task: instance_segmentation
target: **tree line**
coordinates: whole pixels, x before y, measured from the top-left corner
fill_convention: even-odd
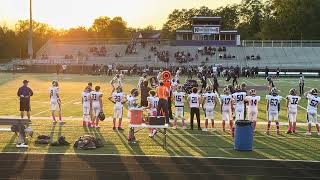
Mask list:
[[[285,40],[316,39],[320,39],[320,0],[242,0],[240,4],[236,4],[228,5],[214,9],[211,9],[207,7],[194,8],[190,9],[176,9],[171,13],[169,15],[163,26],[162,33],[162,38],[175,38],[175,31],[178,29],[190,29],[192,26],[192,17],[197,16],[221,16],[223,20],[222,28],[227,29],[237,29],[240,33],[242,39],[279,40]]]
[[[144,28],[132,28],[127,26],[127,22],[120,17],[110,18],[106,16],[102,16],[95,19],[91,27],[87,28],[81,26],[65,30],[61,30],[51,27],[47,24],[33,21],[33,46],[34,52],[37,52],[48,40],[52,38],[59,39],[75,39],[98,38],[105,38],[126,39],[132,37],[133,33],[140,32],[147,32],[154,31],[156,28],[150,25]],[[18,20],[13,29],[6,26],[0,26],[0,58],[3,62],[6,60],[10,60],[10,58],[24,58],[28,57],[27,51],[27,47],[29,34],[29,20]]]
[[[178,29],[190,29],[192,26],[192,17],[197,16],[221,16],[223,19],[222,29],[237,29],[241,35],[241,39],[258,39],[262,40],[279,39],[283,40],[290,39],[320,39],[320,0],[243,0],[238,4],[233,4],[220,7],[213,9],[204,6],[199,8],[183,9],[175,9],[168,15],[167,20],[163,25],[161,33],[161,38],[166,39],[175,39],[175,31]],[[33,34],[33,46],[35,52],[51,38],[79,39],[80,38],[120,38],[122,39],[131,38],[133,33],[138,32],[151,32],[156,29],[150,25],[141,29],[128,27],[127,22],[120,17],[111,18],[106,16],[102,16],[95,19],[91,27],[77,27],[64,30],[55,29],[44,23],[37,22],[33,22],[34,29]],[[12,29],[5,26],[0,26],[0,59],[27,57],[27,45],[29,26],[28,20],[19,20]]]

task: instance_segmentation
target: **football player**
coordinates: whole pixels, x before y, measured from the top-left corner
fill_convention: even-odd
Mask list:
[[[116,74],[116,75],[110,82],[110,83],[114,89],[116,84],[117,87],[123,87],[123,81],[122,83],[123,75],[124,74]]]
[[[230,130],[232,131],[233,127],[232,111],[233,105],[233,99],[231,94],[230,96],[230,89],[226,87],[223,91],[223,95],[220,95],[221,108],[222,118],[222,126],[224,133],[225,131],[225,121],[229,121]]]
[[[128,94],[127,96],[127,100],[128,110],[127,117],[130,119],[131,118],[130,109],[135,107],[137,104],[137,100],[138,100],[137,98],[139,94],[137,89],[132,89],[129,96]]]
[[[310,91],[305,93],[305,97],[306,96],[308,100],[307,113],[308,130],[306,134],[307,135],[311,135],[311,131],[312,121],[313,120],[316,125],[317,131],[319,136],[320,136],[320,132],[318,122],[318,118],[317,109],[320,103],[320,97],[316,96],[318,95],[318,90],[316,89],[311,89]]]
[[[57,81],[52,81],[52,88],[51,86],[49,90],[50,100],[52,116],[53,123],[56,123],[55,111],[58,111],[59,116],[59,120],[60,124],[63,124],[62,118],[61,107],[61,102],[59,94],[59,86]]]
[[[253,127],[255,131],[256,125],[258,114],[258,104],[260,100],[260,96],[256,96],[256,91],[255,89],[251,89],[249,92],[250,96],[246,96],[245,98],[245,102],[248,103],[248,119],[253,122]]]
[[[271,89],[270,94],[271,95],[266,95],[267,103],[267,104],[268,122],[266,134],[269,135],[269,132],[271,124],[272,119],[275,121],[277,130],[277,134],[279,135],[280,133],[278,117],[279,117],[280,105],[280,101],[281,101],[283,97],[280,96],[279,97],[277,87],[276,89],[275,87]]]
[[[217,95],[213,92],[213,88],[210,86],[209,85],[206,89],[206,93],[203,94],[203,104],[205,115],[205,129],[204,127],[203,131],[208,131],[208,124],[209,118],[211,121],[211,127],[213,130],[214,126],[214,110],[216,106],[217,102],[216,97]]]
[[[87,122],[89,127],[90,125],[91,127],[91,117],[90,113],[91,109],[91,101],[90,88],[91,90],[90,86],[87,86],[81,94],[82,99],[83,111],[83,126],[86,126]]]
[[[296,89],[290,89],[289,94],[286,98],[287,104],[287,108],[288,120],[289,124],[287,134],[294,133],[295,133],[296,127],[297,110],[299,99],[300,101],[301,97],[297,95]]]
[[[95,90],[91,92],[92,107],[94,115],[94,116],[91,123],[87,125],[89,126],[87,127],[91,127],[100,128],[99,124],[99,120],[98,116],[100,112],[103,112],[103,107],[102,98],[103,94],[104,93],[100,92],[100,86],[95,86]]]
[[[123,104],[126,103],[126,99],[124,93],[122,91],[122,87],[118,86],[115,91],[113,90],[111,95],[108,99],[112,102],[114,103],[114,107],[113,122],[113,130],[116,130],[116,122],[117,116],[119,119],[118,126],[118,130],[121,130],[122,132],[123,128],[121,127],[122,123],[123,109]]]
[[[157,111],[159,100],[160,99],[156,96],[156,92],[154,90],[150,90],[152,91],[149,91],[149,97],[147,98],[148,102],[149,115],[152,116],[157,116]],[[156,129],[150,129],[150,132],[149,137],[153,138],[156,135],[157,131]]]
[[[244,100],[247,94],[246,92],[241,91],[241,89],[239,85],[237,85],[236,88],[236,92],[232,94],[232,98],[234,99],[235,107],[235,118],[236,122],[238,120],[244,120],[244,113],[245,109],[244,104]]]
[[[182,71],[182,69],[180,66],[176,72],[175,77],[175,78],[176,81],[180,80],[180,75]]]
[[[184,91],[183,93],[183,89],[182,86],[178,86],[176,91],[174,92],[173,93],[174,102],[175,106],[175,113],[173,129],[176,129],[177,127],[177,121],[180,116],[182,120],[182,128],[185,129],[186,129],[184,114],[184,100],[186,95]]]

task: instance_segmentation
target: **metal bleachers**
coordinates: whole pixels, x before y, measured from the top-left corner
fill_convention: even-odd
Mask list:
[[[263,67],[267,66],[275,68],[277,67],[286,68],[295,68],[299,67],[301,68],[320,69],[320,47],[262,47],[246,47],[240,46],[238,47],[227,47],[227,52],[218,52],[213,56],[206,56],[199,55],[199,61],[193,61],[185,65],[199,65],[200,63],[204,63],[208,65],[215,64],[222,64],[228,66],[233,66],[237,65],[242,66],[254,66]],[[144,49],[139,44],[136,48],[138,52],[135,54],[125,55],[126,45],[124,44],[83,44],[61,43],[48,42],[41,48],[37,54],[46,54],[49,59],[58,57],[62,58],[67,54],[76,57],[80,54],[87,56],[86,64],[105,64],[109,63],[124,64],[131,64],[157,66],[164,66],[165,63],[155,60],[154,52],[150,52],[151,45],[147,45]],[[179,46],[157,45],[157,49],[160,51],[168,51],[170,56],[170,64],[174,65],[178,64],[175,60],[174,56],[175,52],[179,51],[189,52],[194,57],[197,52],[198,54],[198,46]],[[107,56],[94,56],[88,51],[90,47],[98,47],[105,46],[107,50]],[[235,58],[227,59],[219,58],[219,53],[235,55]],[[262,58],[259,60],[248,60],[245,56],[253,56],[259,55]],[[116,58],[115,56],[116,53],[120,53],[122,57]],[[206,57],[210,60],[205,61]]]

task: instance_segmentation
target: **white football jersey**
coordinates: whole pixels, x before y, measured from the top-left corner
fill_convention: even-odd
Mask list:
[[[134,96],[130,95],[128,95],[127,98],[127,102],[129,107],[132,107],[136,100],[136,98]]]
[[[244,99],[247,101],[248,101],[248,108],[249,110],[253,110],[257,111],[258,109],[258,104],[261,98],[259,97],[261,96],[248,96]]]
[[[232,103],[231,105],[232,99],[232,95],[221,95],[220,98],[222,106],[222,111],[231,111],[231,107]]]
[[[100,105],[99,102],[99,97],[103,95],[103,93],[102,92],[92,91],[91,93],[91,97],[93,105]]]
[[[277,96],[267,95],[266,96],[267,101],[268,99],[269,105],[269,110],[267,111],[279,111],[280,109],[279,110],[280,106],[280,101],[281,101],[283,97],[278,95]]]
[[[90,96],[91,96],[89,92],[82,92],[81,94],[83,101],[83,107],[89,107],[90,105]]]
[[[307,95],[308,102],[307,111],[310,112],[317,112],[317,108],[320,103],[320,97],[315,96],[310,94]]]
[[[179,92],[175,91],[173,94],[175,106],[184,106],[184,102],[185,94],[184,92]]]
[[[188,97],[189,99],[189,104],[190,108],[195,107],[195,108],[199,108],[200,104],[200,95],[196,93],[191,93],[191,95],[190,93]]]
[[[298,106],[298,103],[301,98],[302,97],[298,96],[288,95],[286,98],[288,102],[288,106],[289,110],[294,111],[296,111]]]
[[[116,103],[115,105],[119,106],[122,105],[123,98],[126,96],[121,92],[117,93],[119,92],[113,92],[112,95],[113,98]]]
[[[51,86],[49,90],[50,96],[51,101],[57,101],[59,92],[59,88],[54,86],[52,86],[52,88]]]
[[[157,97],[150,96],[148,97],[147,98],[147,99],[151,106],[151,109],[157,109],[159,101],[159,98]]]
[[[246,92],[236,92],[232,94],[232,98],[233,98],[235,102],[236,108],[244,108],[244,100],[246,96]]]
[[[216,97],[216,94],[212,92],[208,93],[209,92],[205,93],[204,92],[203,96],[205,99],[205,105],[204,103],[205,108],[213,108],[215,104],[215,101],[214,101]]]

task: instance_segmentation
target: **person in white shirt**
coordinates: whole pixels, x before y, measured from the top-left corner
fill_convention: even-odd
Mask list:
[[[149,116],[157,116],[157,110],[159,102],[159,98],[156,96],[156,92],[154,90],[150,90],[149,93],[150,96],[147,99],[148,102]],[[149,137],[153,138],[156,134],[157,133],[157,129],[154,128],[153,130],[151,127]]]
[[[318,90],[316,89],[311,89],[310,91],[305,93],[305,97],[306,96],[308,100],[307,113],[308,130],[306,134],[307,135],[311,135],[311,131],[312,121],[313,120],[316,126],[318,134],[320,137],[320,132],[318,122],[318,117],[317,110],[320,103],[320,97],[316,96],[318,95]]]
[[[238,120],[244,120],[245,117],[244,116],[245,111],[244,100],[247,94],[246,92],[240,91],[241,90],[239,85],[237,85],[236,90],[236,92],[232,94],[232,98],[234,99],[235,107],[235,118],[236,122]]]
[[[277,130],[277,134],[279,135],[280,133],[278,117],[279,117],[280,105],[280,101],[284,98],[278,95],[278,91],[275,87],[271,89],[270,94],[272,95],[266,95],[267,102],[268,122],[266,134],[269,135],[272,118],[275,121]]]
[[[255,89],[251,89],[249,92],[250,96],[246,96],[245,98],[245,102],[249,105],[247,106],[248,114],[248,120],[252,121],[253,123],[253,127],[255,131],[256,125],[258,114],[258,104],[261,98],[259,97],[261,96],[256,96],[256,91]]]
[[[180,81],[175,79],[173,79],[171,83],[171,89],[173,92],[176,91],[179,85]]]
[[[114,89],[111,95],[108,99],[113,103],[114,103],[114,107],[113,122],[113,130],[116,130],[116,121],[117,117],[119,118],[118,127],[117,129],[122,131],[124,129],[120,126],[122,125],[123,109],[123,104],[126,103],[126,99],[124,93],[122,91],[122,87],[118,86],[114,92]]]
[[[176,129],[177,127],[177,121],[179,117],[182,119],[182,128],[185,129],[186,129],[184,114],[184,104],[185,96],[186,96],[185,92],[183,92],[182,86],[178,86],[176,91],[173,92],[173,95],[175,107],[175,113],[173,129]]]
[[[151,116],[157,116],[157,109],[159,101],[159,99],[156,95],[156,92],[154,90],[150,90],[152,91],[149,91],[149,97],[147,97],[148,104],[149,114]]]
[[[114,89],[116,87],[114,86],[119,87],[123,87],[123,81],[122,83],[123,75],[124,74],[116,74],[115,78],[114,76],[113,78],[110,82],[110,84],[111,84]]]
[[[230,95],[230,89],[226,87],[223,92],[224,94],[220,96],[221,107],[222,119],[222,124],[223,132],[225,132],[225,121],[229,121],[230,130],[232,131],[233,127],[232,111],[234,99],[233,101],[232,95]]]
[[[182,71],[181,67],[176,71],[175,78],[176,81],[180,80],[180,74]]]
[[[128,111],[127,116],[130,120],[131,116],[130,109],[131,109],[137,106],[137,100],[138,100],[137,98],[139,94],[138,89],[135,89],[135,88],[131,90],[130,95],[127,95],[127,99]]]
[[[218,96],[213,92],[213,88],[210,86],[209,85],[206,89],[206,93],[205,93],[202,95],[203,99],[203,106],[205,114],[205,129],[204,127],[203,131],[208,131],[208,124],[209,118],[211,121],[211,127],[213,130],[214,126],[214,110],[216,106],[217,102],[216,97]]]
[[[50,101],[52,116],[53,123],[56,123],[57,121],[55,116],[55,112],[58,111],[59,117],[59,121],[61,125],[64,123],[62,120],[61,106],[61,102],[59,94],[59,86],[57,81],[52,81],[52,87],[49,88],[49,93]]]
[[[91,114],[90,116],[91,108],[91,99],[90,88],[88,85],[81,94],[83,110],[83,126],[86,126],[88,122],[88,125],[91,124]]]
[[[94,116],[91,123],[87,125],[89,126],[87,127],[91,127],[100,128],[99,124],[99,120],[98,116],[100,112],[103,112],[103,107],[102,98],[103,94],[104,93],[100,92],[100,86],[95,86],[95,91],[92,91],[91,93],[92,107]]]
[[[298,103],[301,98],[301,97],[297,95],[296,89],[290,89],[289,94],[286,98],[287,102],[287,108],[288,120],[289,124],[287,134],[294,133],[295,133],[296,127],[296,123],[298,107]]]
[[[200,124],[200,108],[199,110],[201,97],[198,93],[198,88],[194,87],[192,90],[192,93],[188,95],[188,98],[190,110],[190,122],[191,130],[193,130],[193,125],[194,115],[196,115],[197,120],[198,130],[202,130]]]

